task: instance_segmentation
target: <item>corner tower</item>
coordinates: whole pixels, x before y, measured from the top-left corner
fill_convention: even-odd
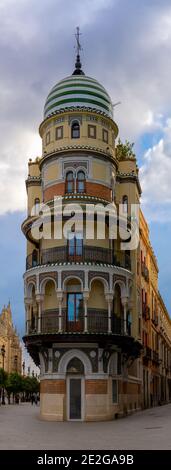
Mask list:
[[[97,235],[97,217],[94,222],[94,237],[86,238],[86,213],[87,205],[91,206],[101,203],[104,207],[108,204],[119,203],[120,194],[117,183],[125,177],[117,171],[122,164],[115,153],[115,142],[118,132],[117,126],[113,119],[113,109],[111,99],[103,86],[96,80],[85,75],[82,70],[78,48],[75,69],[72,75],[60,81],[52,88],[45,102],[44,117],[39,129],[42,140],[42,157],[29,162],[29,174],[26,183],[28,198],[28,216],[21,227],[27,239],[27,250],[26,271],[24,275],[26,318],[26,332],[24,340],[31,355],[41,370],[41,414],[44,419],[55,420],[105,420],[126,412],[131,402],[131,409],[140,407],[141,397],[141,380],[138,375],[138,367],[137,363],[140,349],[137,329],[137,307],[132,298],[132,288],[137,280],[133,277],[131,253],[120,251],[120,240],[111,240],[109,236],[109,220],[105,218],[105,237],[101,239]],[[63,210],[67,205],[78,203],[83,211],[83,224],[79,230],[72,229],[72,237],[67,239],[62,231],[62,237],[58,240],[54,235],[54,207],[53,202],[56,197],[61,198]],[[40,204],[46,204],[51,212],[52,235],[48,238],[35,239],[32,227],[39,219]],[[69,217],[66,212],[62,222],[65,224]],[[131,183],[137,186],[137,178],[132,178]],[[136,366],[131,370],[133,361]],[[135,326],[131,325],[130,317]],[[135,195],[133,190],[130,197]]]

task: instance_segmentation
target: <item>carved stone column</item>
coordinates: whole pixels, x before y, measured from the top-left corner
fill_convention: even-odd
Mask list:
[[[111,315],[112,307],[113,298],[113,294],[111,293],[109,293],[105,295],[106,300],[108,304],[108,333],[112,333]]]
[[[24,301],[25,305],[26,319],[26,335],[30,334],[29,333],[29,321],[31,321],[30,308],[33,303],[32,299],[30,298],[25,298]]]
[[[44,299],[44,295],[42,294],[36,294],[36,300],[38,304],[38,323],[37,327],[38,329],[38,333],[41,333],[41,320],[42,304]]]
[[[87,332],[88,330],[87,315],[87,304],[89,296],[89,291],[85,291],[87,292],[83,292],[84,306],[84,332]]]
[[[124,319],[123,317],[124,323],[124,334],[127,335],[127,312],[128,298],[126,297],[122,297],[121,300],[124,310]]]
[[[62,320],[62,309],[63,295],[63,291],[58,291],[57,293],[57,297],[59,305],[59,331],[60,333],[63,329]]]

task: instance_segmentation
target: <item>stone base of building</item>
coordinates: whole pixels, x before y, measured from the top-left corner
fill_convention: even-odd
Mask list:
[[[112,396],[113,389],[112,378],[110,377],[103,379],[101,378],[91,379],[75,375],[66,377],[66,379],[42,379],[41,382],[40,409],[41,418],[45,420],[54,421],[66,421],[70,420],[91,421],[106,421],[115,419],[129,414],[140,409],[141,407],[140,388],[139,384],[135,383],[124,382],[121,380],[115,380],[115,386],[117,394],[116,399],[118,403],[113,403],[114,396]],[[71,395],[78,392],[78,397],[76,398]],[[76,379],[77,383],[73,384]]]

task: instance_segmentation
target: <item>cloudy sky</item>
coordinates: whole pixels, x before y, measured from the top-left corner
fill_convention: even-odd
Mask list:
[[[82,59],[84,71],[89,75],[99,80],[108,90],[114,103],[120,101],[120,105],[115,108],[115,119],[119,126],[121,139],[134,142],[140,170],[140,177],[143,190],[142,204],[145,215],[150,225],[152,243],[159,262],[160,272],[160,290],[171,313],[171,291],[169,282],[171,275],[171,252],[170,248],[171,232],[171,44],[171,4],[170,0],[85,0],[0,0],[0,140],[1,144],[0,161],[0,256],[1,264],[0,287],[0,305],[6,304],[10,298],[14,315],[14,319],[21,335],[24,331],[23,286],[22,275],[24,270],[25,242],[20,230],[20,225],[25,215],[26,198],[24,181],[27,174],[27,159],[41,154],[41,144],[38,132],[38,127],[42,119],[45,99],[51,87],[59,80],[72,73],[74,64],[74,31],[77,24],[81,27],[83,48]]]

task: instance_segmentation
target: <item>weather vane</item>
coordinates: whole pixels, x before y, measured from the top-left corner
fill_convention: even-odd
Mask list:
[[[119,101],[120,102],[112,103],[112,107],[114,108],[122,103]]]
[[[116,107],[122,103],[119,101],[115,103],[112,103],[113,111],[113,117],[114,115],[115,107]]]
[[[77,43],[75,47],[77,51],[76,63],[75,64],[75,69],[73,73],[73,75],[84,75],[84,72],[82,71],[80,57],[80,52],[82,49],[82,47],[80,43],[80,38],[81,32],[80,34],[80,29],[77,25],[76,30],[76,35],[75,33],[76,43]]]
[[[79,54],[82,49],[82,47],[80,43],[80,35],[81,35],[79,26],[77,26],[76,29],[76,33],[75,35],[77,44],[76,48],[77,46],[77,53],[79,56]]]

